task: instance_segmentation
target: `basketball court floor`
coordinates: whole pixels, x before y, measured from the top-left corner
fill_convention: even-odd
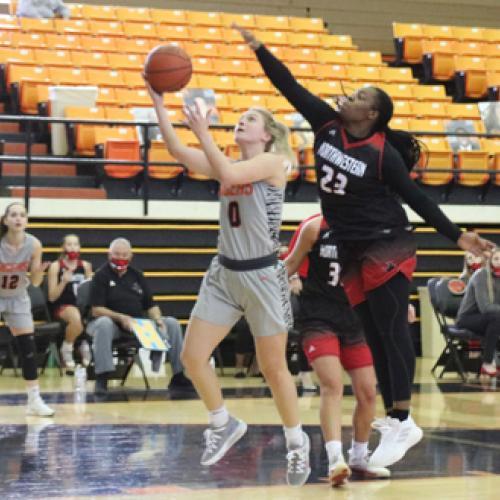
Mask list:
[[[200,467],[199,462],[207,418],[200,401],[191,396],[168,394],[165,388],[168,378],[150,379],[153,389],[146,394],[141,377],[129,378],[125,387],[114,386],[108,402],[96,402],[93,395],[93,382],[87,382],[86,402],[75,401],[71,377],[61,377],[54,369],[40,378],[46,401],[57,410],[53,420],[25,416],[23,382],[7,370],[0,378],[0,499],[153,499],[252,499],[308,499],[333,498],[341,500],[402,499],[418,499],[491,500],[500,498],[500,390],[490,382],[459,383],[453,377],[438,381],[430,375],[431,361],[418,361],[413,416],[425,431],[424,438],[401,462],[393,465],[391,480],[353,481],[341,488],[331,489],[325,481],[327,463],[319,427],[319,398],[317,394],[300,396],[300,405],[303,422],[312,442],[311,464],[312,472],[307,485],[298,489],[285,486],[285,448],[282,430],[268,390],[261,378],[233,379],[230,369],[222,379],[228,409],[249,424],[248,434],[217,464],[208,468]],[[346,380],[343,416],[344,452],[348,448],[351,437],[350,417],[354,403],[351,389]],[[378,439],[374,432],[371,448]],[[382,416],[382,408],[379,401],[378,416]]]

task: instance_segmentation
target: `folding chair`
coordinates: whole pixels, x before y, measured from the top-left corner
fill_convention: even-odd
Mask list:
[[[480,342],[481,337],[469,330],[458,328],[454,323],[463,295],[458,295],[451,292],[454,282],[458,282],[461,280],[450,278],[431,278],[427,284],[429,291],[431,304],[440,328],[441,333],[443,334],[446,345],[431,371],[434,374],[438,366],[443,366],[442,370],[439,376],[440,379],[445,372],[455,371],[462,379],[464,383],[466,380],[464,364],[470,366],[470,358],[466,357],[470,352],[470,342]]]
[[[15,340],[7,326],[3,325],[0,328],[0,375],[2,374],[4,370],[7,366],[9,362],[12,366],[14,371],[14,376],[17,377],[18,376],[17,367],[17,359],[14,353],[13,344]]]

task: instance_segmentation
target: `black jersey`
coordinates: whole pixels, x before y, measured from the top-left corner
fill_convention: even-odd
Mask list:
[[[410,228],[407,216],[398,200],[398,195],[428,223],[453,241],[457,241],[461,233],[460,229],[447,218],[435,203],[426,196],[413,181],[399,153],[387,140],[384,133],[378,132],[363,140],[351,140],[341,122],[339,114],[326,102],[311,93],[297,82],[289,71],[265,46],[261,46],[255,53],[266,74],[273,84],[310,124],[315,136],[314,150],[319,192],[323,214],[338,240],[365,240],[388,237]]]
[[[64,305],[76,305],[76,291],[80,283],[85,280],[85,271],[82,260],[79,260],[76,267],[73,271],[72,280],[66,284],[61,294],[52,304],[52,308],[54,311]],[[65,270],[68,269],[62,258],[59,262],[58,283],[61,281],[62,275]]]

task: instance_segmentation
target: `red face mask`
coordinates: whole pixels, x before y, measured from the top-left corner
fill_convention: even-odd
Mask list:
[[[494,277],[495,276],[496,278],[500,278],[500,266],[493,266],[492,264],[491,269],[491,271]]]
[[[111,267],[118,271],[125,271],[127,268],[129,264],[129,260],[127,259],[119,259],[111,258],[110,263]]]
[[[68,251],[70,252],[65,252],[66,256],[69,260],[78,260],[80,256],[80,252],[76,251]]]
[[[482,264],[480,263],[473,263],[469,264],[469,269],[472,273],[481,268],[482,266]]]

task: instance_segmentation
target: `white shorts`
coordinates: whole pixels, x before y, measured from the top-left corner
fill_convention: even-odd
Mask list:
[[[275,265],[252,271],[233,271],[221,266],[217,256],[213,259],[203,280],[199,293],[198,299],[190,315],[211,323],[231,327],[244,315],[254,336],[270,336],[287,332],[293,325],[293,318],[290,304],[288,282],[286,270],[281,260]]]
[[[21,294],[23,295],[4,298],[0,297],[0,315],[6,323],[8,327],[20,330],[29,330],[34,331],[34,327],[31,309],[31,303],[28,293]]]

